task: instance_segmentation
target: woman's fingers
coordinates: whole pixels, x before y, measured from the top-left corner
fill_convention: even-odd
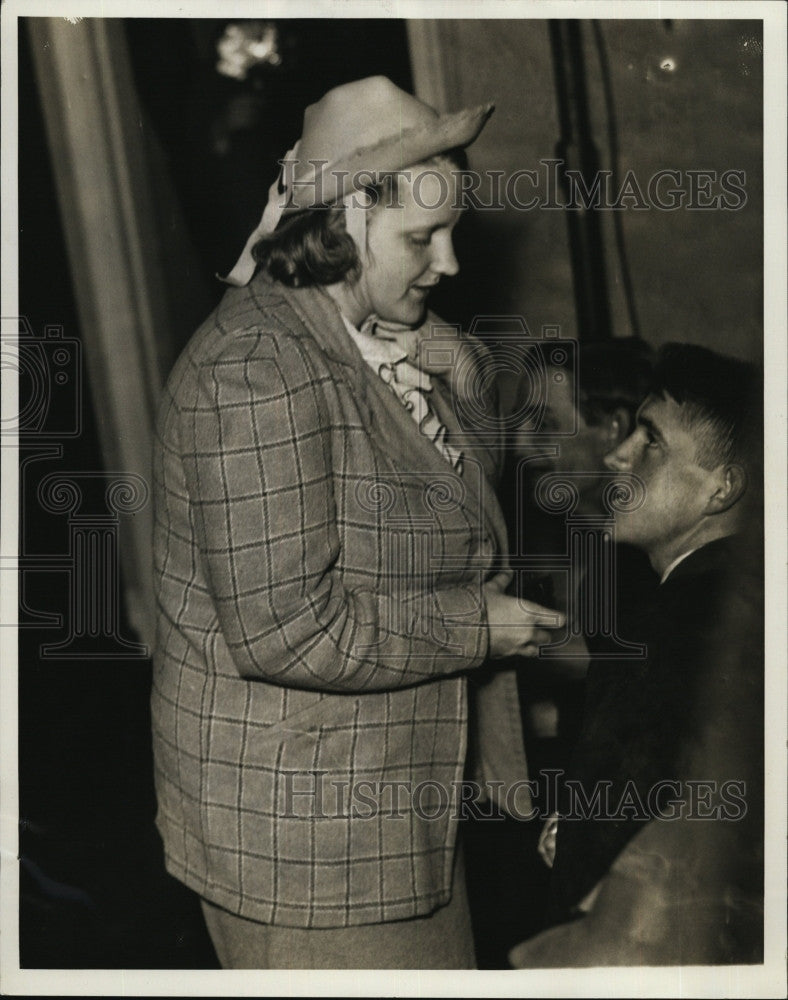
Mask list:
[[[517,598],[518,602],[520,606],[526,614],[531,616],[534,625],[541,625],[548,628],[557,628],[562,627],[565,623],[566,619],[566,615],[554,609],[548,608],[534,602]]]
[[[565,622],[565,615],[539,605],[502,594],[494,588],[485,589],[489,635],[490,656],[497,658],[512,656],[534,656],[538,654],[539,647],[551,641],[550,628],[560,628]]]

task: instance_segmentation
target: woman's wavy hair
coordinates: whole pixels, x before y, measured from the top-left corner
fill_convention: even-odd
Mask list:
[[[306,210],[281,220],[274,232],[261,238],[253,247],[252,253],[257,265],[265,267],[273,278],[290,287],[301,287],[333,284],[344,280],[357,281],[361,272],[361,264],[355,242],[346,230],[344,211],[341,207],[327,205]],[[398,174],[392,173],[382,175],[379,183],[361,189],[373,197],[373,206],[392,201],[398,193]],[[467,156],[464,148],[457,148],[438,154],[423,162],[429,166],[448,162],[455,170],[464,171],[468,169]]]

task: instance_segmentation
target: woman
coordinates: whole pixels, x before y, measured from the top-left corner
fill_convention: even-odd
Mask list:
[[[159,629],[152,705],[159,817],[168,870],[201,895],[210,933],[224,967],[473,967],[473,951],[461,863],[455,860],[458,802],[467,744],[466,675],[488,659],[533,651],[547,634],[535,626],[535,611],[502,594],[509,574],[495,570],[506,545],[505,530],[488,479],[496,469],[491,454],[460,435],[451,400],[452,375],[473,361],[474,343],[455,337],[453,358],[423,350],[427,295],[440,278],[457,273],[451,235],[462,211],[454,194],[462,148],[475,139],[492,109],[483,108],[442,116],[380,76],[338,87],[306,111],[302,135],[230,279],[235,285],[188,345],[170,377],[160,413],[155,468],[156,511],[155,544]]]

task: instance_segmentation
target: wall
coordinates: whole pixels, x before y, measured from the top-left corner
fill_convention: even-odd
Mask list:
[[[655,344],[674,339],[691,341],[757,360],[762,350],[762,46],[760,21],[597,21],[580,21],[580,49],[585,66],[591,134],[602,169],[611,169],[611,124],[617,136],[619,182],[632,170],[644,197],[640,208],[635,190],[622,211],[602,210],[600,216],[612,334],[621,337],[637,331]],[[449,110],[492,100],[497,110],[471,152],[472,166],[479,170],[537,170],[540,180],[538,196],[546,200],[546,170],[539,161],[555,157],[560,131],[548,21],[541,20],[410,21],[409,28],[416,86],[421,97]],[[522,313],[535,335],[543,324],[560,323],[564,337],[577,333],[565,211],[542,209],[519,211],[510,206],[501,211],[477,211],[457,232],[464,274],[443,297],[438,308],[466,324],[476,313]],[[653,207],[647,185],[656,172],[666,169],[678,171],[685,204],[672,212]],[[616,213],[630,271],[635,323],[624,295],[626,273],[617,252]],[[720,176],[730,170],[744,171],[743,193],[721,190]],[[692,196],[692,170],[715,171],[717,180],[701,183]],[[723,195],[734,208],[689,208]],[[526,179],[517,190],[523,202],[533,196],[532,185]],[[668,204],[669,177],[655,196]],[[606,104],[603,60],[607,60],[609,100]]]

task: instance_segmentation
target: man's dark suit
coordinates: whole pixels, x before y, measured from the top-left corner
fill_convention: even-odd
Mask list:
[[[761,656],[744,665],[737,658],[721,660],[717,651],[736,643],[742,623],[726,621],[720,613],[731,593],[751,593],[757,605],[763,577],[754,566],[745,572],[739,541],[725,538],[702,547],[680,562],[656,591],[653,600],[626,625],[627,636],[647,644],[645,659],[591,662],[583,727],[567,776],[580,784],[586,800],[593,802],[593,792],[609,782],[608,804],[615,814],[630,781],[637,794],[630,794],[616,819],[561,817],[551,885],[551,915],[555,921],[565,920],[605,874],[632,837],[641,830],[655,808],[664,808],[672,790],[648,796],[659,782],[680,780],[692,776],[691,759],[705,724],[709,697],[724,690],[731,672],[745,671],[744,682],[737,676],[734,688],[751,703],[759,702],[763,664]],[[752,620],[756,629],[763,626],[756,613]],[[722,717],[719,725],[736,725]],[[749,746],[749,753],[759,754],[758,747]],[[564,810],[573,803],[565,796]],[[747,718],[758,718],[758,709]],[[646,807],[641,816],[640,802]]]

